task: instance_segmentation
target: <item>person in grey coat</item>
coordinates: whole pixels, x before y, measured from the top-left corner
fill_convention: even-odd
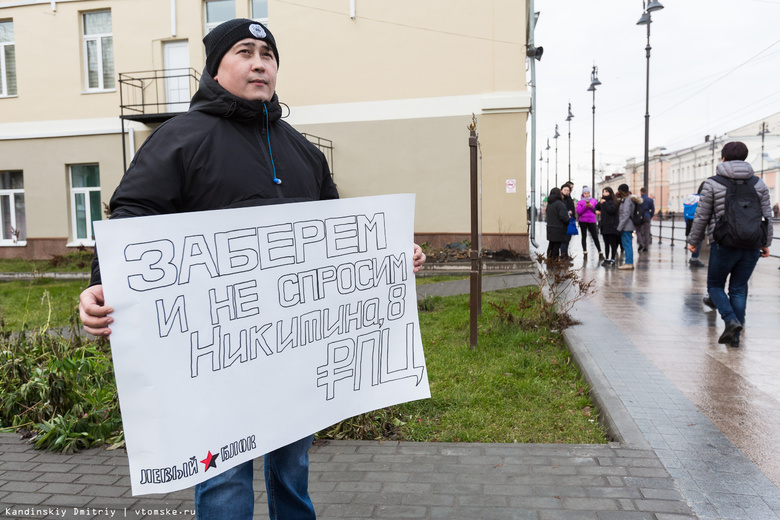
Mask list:
[[[738,348],[740,335],[745,319],[748,281],[760,257],[768,257],[773,234],[772,219],[772,211],[768,189],[763,180],[759,179],[754,187],[759,197],[763,216],[767,221],[767,243],[759,248],[745,249],[730,247],[713,242],[713,233],[717,220],[725,213],[727,187],[719,182],[713,177],[706,180],[701,190],[701,194],[688,240],[688,250],[695,252],[706,234],[711,244],[707,279],[708,294],[725,323],[725,328],[718,342]],[[722,162],[716,167],[716,175],[733,180],[750,180],[755,174],[750,164],[744,161],[748,155],[748,148],[744,143],[736,141],[725,144],[721,152]],[[729,278],[728,296],[725,291],[726,278]]]
[[[617,195],[620,200],[618,230],[621,236],[621,241],[625,256],[624,264],[617,269],[628,270],[633,270],[633,233],[636,229],[631,217],[635,210],[636,205],[642,205],[642,198],[632,195],[627,184],[621,184],[618,188],[618,193]]]
[[[567,231],[569,220],[569,214],[563,201],[560,188],[552,188],[547,200],[548,204],[546,209],[547,233],[548,244],[547,255],[548,259],[553,260],[557,259],[560,255],[561,244],[568,238],[566,231]]]

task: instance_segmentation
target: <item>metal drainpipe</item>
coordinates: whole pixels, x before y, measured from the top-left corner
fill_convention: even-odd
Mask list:
[[[530,157],[532,158],[530,162],[531,168],[531,221],[529,237],[530,242],[534,248],[538,248],[539,246],[535,239],[536,211],[535,205],[536,189],[536,171],[535,164],[536,134],[536,90],[535,57],[532,56],[525,58],[530,60],[532,99],[531,114],[532,118],[531,133],[531,150]],[[534,9],[534,0],[528,0],[529,4],[528,21],[529,27],[527,48],[534,47],[535,14]]]
[[[171,37],[176,37],[177,33],[177,29],[176,6],[176,0],[171,0]]]

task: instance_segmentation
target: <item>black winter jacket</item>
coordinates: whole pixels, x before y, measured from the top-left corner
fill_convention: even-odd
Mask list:
[[[571,212],[570,215],[575,217],[575,219],[577,218],[576,211],[576,206],[571,195],[562,195],[562,200],[564,204],[567,211]]]
[[[564,203],[562,200],[558,199],[549,203],[546,209],[546,219],[547,223],[546,227],[547,239],[550,242],[563,242],[567,236],[566,232],[568,227],[569,219],[569,215]]]
[[[613,200],[607,199],[603,202],[599,202],[594,209],[601,212],[599,227],[602,235],[618,235],[620,234],[618,230],[619,217],[618,213],[619,207]]]
[[[339,198],[323,153],[281,118],[282,110],[275,93],[270,102],[248,101],[232,95],[223,88],[204,69],[198,90],[193,98],[188,112],[173,118],[158,127],[142,145],[110,200],[111,219],[119,218]],[[93,264],[91,286],[101,282],[97,256]],[[274,170],[281,184],[274,183]]]

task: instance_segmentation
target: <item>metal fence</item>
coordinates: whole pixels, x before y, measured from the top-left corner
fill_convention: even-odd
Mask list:
[[[682,213],[669,212],[662,215],[657,214],[651,223],[651,235],[654,244],[666,244],[673,246],[686,247],[686,225]],[[774,230],[775,239],[770,249],[770,256],[775,257],[780,257],[780,244],[778,244],[777,236],[780,229],[780,219],[772,219]]]

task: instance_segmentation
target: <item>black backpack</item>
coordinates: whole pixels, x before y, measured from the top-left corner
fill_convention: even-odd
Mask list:
[[[725,210],[714,225],[713,238],[715,243],[729,247],[743,249],[758,249],[767,245],[768,223],[763,214],[759,195],[755,188],[759,178],[755,176],[746,180],[732,180],[716,174],[711,179],[727,187],[725,198]]]
[[[645,211],[643,209],[643,205],[632,201],[630,201],[634,203],[634,209],[631,216],[631,219],[635,227],[639,227],[643,225],[644,221],[644,215]]]

